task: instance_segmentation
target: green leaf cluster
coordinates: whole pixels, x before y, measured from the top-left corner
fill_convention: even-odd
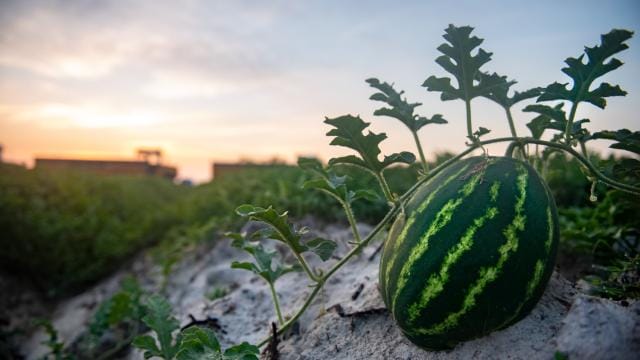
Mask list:
[[[241,269],[250,271],[259,276],[269,283],[272,284],[284,274],[300,270],[299,266],[289,266],[282,264],[278,257],[278,251],[267,251],[259,242],[255,243],[251,242],[239,233],[227,233],[227,235],[233,239],[232,246],[243,250],[249,254],[254,258],[255,262],[241,262],[235,261],[231,263],[231,268],[236,269]]]
[[[415,156],[409,152],[394,153],[390,155],[385,156],[383,160],[378,159],[381,152],[379,147],[380,143],[388,137],[385,133],[376,134],[370,131],[366,135],[362,132],[369,127],[370,123],[364,122],[360,117],[349,115],[344,115],[336,118],[326,118],[324,122],[334,127],[326,135],[334,137],[330,144],[349,148],[356,151],[359,156],[352,155],[334,158],[329,161],[330,166],[337,164],[344,164],[356,166],[377,175],[390,165],[398,163],[411,164],[415,161]]]
[[[205,328],[195,326],[185,329],[182,333],[182,340],[179,351],[176,355],[176,359],[181,360],[258,360],[259,348],[246,342],[244,342],[227,349],[223,352],[215,334],[212,330]]]
[[[617,85],[612,85],[606,82],[602,82],[595,87],[595,83],[598,79],[623,65],[621,61],[613,56],[629,47],[625,42],[632,37],[633,32],[627,30],[613,29],[608,33],[601,36],[601,44],[591,47],[585,47],[583,54],[576,58],[570,57],[565,60],[566,66],[561,71],[571,78],[572,84],[555,82],[545,87],[537,98],[537,102],[552,101],[567,101],[573,104],[568,116],[562,108],[562,103],[552,106],[537,104],[528,106],[523,110],[540,114],[527,125],[531,129],[533,137],[538,139],[546,128],[564,132],[564,142],[569,143],[577,142],[582,143],[595,138],[590,136],[588,130],[582,128],[582,124],[588,122],[588,119],[575,120],[578,105],[584,101],[603,109],[607,106],[606,97],[625,96],[626,92]]]
[[[123,279],[120,290],[106,301],[102,302],[93,317],[89,325],[89,332],[96,342],[107,330],[123,323],[127,323],[131,325],[138,322],[144,316],[144,307],[142,303],[143,292],[135,278],[129,276]]]
[[[347,188],[347,175],[339,176],[331,168],[325,169],[322,163],[318,160],[314,158],[300,158],[297,163],[301,168],[314,174],[316,177],[306,181],[303,185],[303,189],[317,189],[331,196],[341,203],[345,203],[350,205],[355,201],[361,199],[375,201],[379,199],[379,195],[374,191],[370,189],[365,189],[351,190]]]
[[[296,229],[288,222],[288,212],[279,213],[271,207],[264,208],[247,204],[239,206],[235,212],[240,216],[266,224],[268,226],[251,235],[253,238],[270,239],[282,242],[289,246],[295,254],[301,254],[309,251],[314,253],[319,256],[322,260],[327,260],[331,255],[336,246],[335,242],[326,239],[316,238],[307,241],[303,241],[303,236],[308,232],[307,228]]]
[[[491,54],[480,47],[475,54],[471,54],[484,40],[471,35],[473,28],[469,26],[456,27],[450,23],[443,36],[447,42],[440,45],[437,49],[443,54],[436,59],[437,63],[448,72],[453,75],[457,82],[457,87],[451,84],[451,78],[431,76],[424,81],[423,85],[428,91],[441,92],[441,100],[445,101],[459,99],[469,102],[474,98],[480,96],[487,96],[497,88],[507,86],[506,78],[495,74],[489,75],[479,70],[482,66],[491,60]]]
[[[148,298],[145,304],[146,314],[141,320],[157,335],[155,339],[149,335],[144,335],[136,337],[133,342],[134,346],[144,350],[144,357],[147,359],[155,356],[167,359],[173,359],[179,349],[181,339],[179,335],[175,340],[173,335],[179,328],[179,323],[172,314],[172,310],[171,306],[166,299],[159,295],[154,294]]]
[[[380,108],[374,111],[374,115],[379,116],[388,116],[399,120],[412,132],[417,132],[426,125],[431,124],[446,124],[447,122],[441,114],[436,114],[429,118],[415,114],[415,108],[422,105],[421,103],[409,103],[406,98],[402,98],[404,91],[397,92],[392,85],[374,78],[365,80],[369,85],[380,91],[370,96],[371,100],[383,102],[391,106]]]
[[[246,342],[229,348],[222,352],[218,339],[212,330],[197,326],[190,327],[178,332],[179,322],[171,315],[172,309],[167,300],[158,295],[151,295],[145,305],[147,313],[143,318],[143,322],[155,333],[155,338],[149,335],[138,336],[134,340],[132,345],[143,350],[145,359],[157,357],[167,360],[177,359],[182,360],[258,360],[259,348]]]

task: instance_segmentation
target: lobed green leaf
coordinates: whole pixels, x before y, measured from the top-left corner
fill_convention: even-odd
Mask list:
[[[614,86],[608,83],[604,82],[591,91],[593,83],[600,77],[620,67],[623,63],[616,58],[610,58],[614,55],[628,48],[626,41],[632,37],[633,32],[627,30],[613,29],[609,33],[602,35],[600,45],[592,47],[585,47],[585,53],[576,58],[570,57],[564,61],[568,66],[561,70],[572,79],[573,83],[570,89],[567,88],[568,83],[563,84],[555,82],[547,86],[536,101],[565,100],[570,101],[576,104],[580,102],[588,102],[603,109],[607,106],[605,98],[615,96],[625,96],[626,92],[617,85]],[[585,54],[587,59],[586,64],[584,60]]]
[[[438,49],[443,55],[437,58],[436,62],[457,80],[457,88],[452,85],[450,78],[431,76],[425,80],[422,86],[426,87],[428,91],[441,93],[441,100],[445,101],[459,99],[469,102],[474,98],[480,96],[490,96],[491,92],[497,89],[510,86],[505,77],[494,74],[489,75],[479,69],[490,60],[492,54],[480,48],[475,54],[471,54],[484,40],[471,35],[473,28],[469,26],[456,27],[450,23],[443,36],[448,43],[441,44]]]
[[[374,115],[379,116],[387,116],[395,118],[399,120],[413,132],[416,132],[424,126],[428,124],[444,124],[448,122],[440,114],[436,114],[431,118],[420,116],[414,113],[416,107],[421,106],[421,103],[411,103],[407,102],[406,98],[402,98],[404,91],[397,92],[392,85],[385,82],[381,82],[375,78],[370,78],[365,81],[372,87],[380,91],[371,95],[370,99],[386,103],[392,108],[381,108],[374,111]]]
[[[354,150],[358,153],[360,157],[352,155],[342,157],[334,158],[329,161],[330,166],[337,164],[344,164],[351,165],[363,168],[375,174],[379,174],[388,166],[395,163],[411,163],[413,162],[407,152],[386,156],[383,161],[378,160],[381,152],[379,145],[387,136],[384,133],[376,134],[370,131],[364,136],[363,132],[370,124],[365,122],[359,117],[355,117],[351,115],[344,115],[334,119],[326,118],[324,122],[335,127],[326,134],[334,137],[330,144],[346,147]]]

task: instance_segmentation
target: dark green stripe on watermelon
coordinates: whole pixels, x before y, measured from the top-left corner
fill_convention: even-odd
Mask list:
[[[393,225],[383,251],[380,269],[380,290],[385,302],[403,331],[416,344],[428,348],[448,348],[461,341],[481,336],[517,321],[531,310],[541,295],[552,272],[558,238],[557,215],[553,199],[541,178],[528,164],[509,158],[474,157],[459,162],[439,174],[420,188]]]

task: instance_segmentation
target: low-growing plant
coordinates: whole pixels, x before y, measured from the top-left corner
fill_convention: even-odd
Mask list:
[[[390,244],[412,231],[415,218],[405,212],[408,207],[415,211],[411,202],[422,201],[421,209],[429,208],[432,197],[451,180],[442,179],[471,178],[470,183],[482,182],[485,176],[490,177],[487,168],[501,166],[507,175],[513,165],[521,195],[515,197],[516,211],[512,225],[503,231],[508,242],[499,248],[501,265],[518,246],[517,237],[523,231],[526,214],[522,214],[526,192],[532,191],[533,200],[548,219],[548,235],[545,239],[546,254],[525,272],[535,275],[522,294],[513,294],[520,303],[497,328],[506,326],[525,316],[540,296],[552,269],[557,239],[557,217],[552,197],[544,184],[539,185],[538,194],[527,188],[527,175],[539,178],[533,166],[545,175],[549,162],[564,153],[574,159],[591,186],[590,201],[596,201],[596,186],[602,184],[635,197],[640,195],[638,180],[612,175],[600,166],[588,151],[587,144],[600,138],[615,142],[610,147],[640,154],[640,132],[626,130],[590,132],[585,126],[590,120],[576,118],[578,106],[586,103],[605,109],[607,98],[627,94],[619,86],[597,81],[604,75],[620,67],[623,63],[612,56],[628,48],[626,42],[633,32],[615,29],[602,36],[600,45],[585,48],[585,55],[567,58],[563,72],[570,77],[571,84],[555,82],[547,86],[512,92],[511,88],[516,82],[496,73],[488,73],[480,68],[490,61],[492,54],[478,47],[484,40],[472,35],[473,28],[450,26],[445,30],[445,43],[437,48],[443,54],[435,61],[453,77],[429,76],[423,84],[427,91],[439,93],[442,101],[460,100],[465,104],[467,149],[432,168],[428,167],[418,132],[427,125],[448,123],[439,113],[427,118],[415,112],[420,103],[411,103],[390,84],[374,78],[366,82],[378,91],[370,97],[387,105],[375,111],[374,115],[392,117],[403,123],[412,134],[419,156],[420,178],[400,196],[390,189],[384,172],[392,165],[412,165],[417,158],[409,152],[395,153],[380,159],[380,144],[387,135],[373,133],[359,116],[346,115],[324,120],[332,129],[326,134],[332,138],[331,145],[349,148],[356,154],[329,159],[328,168],[314,160],[301,159],[299,166],[314,175],[303,185],[305,189],[317,189],[333,198],[341,207],[353,231],[353,241],[349,252],[325,269],[312,269],[305,258],[308,252],[315,252],[324,262],[330,258],[336,245],[327,239],[302,241],[307,229],[297,229],[289,223],[286,212],[278,212],[274,208],[243,204],[235,212],[248,220],[263,223],[266,227],[251,234],[233,234],[234,244],[254,257],[256,262],[234,263],[232,267],[253,271],[269,283],[279,324],[277,334],[281,334],[292,326],[313,301],[328,279],[393,221],[385,252],[409,251],[411,263],[422,257],[427,244],[425,239],[412,254],[410,248]],[[470,288],[460,314],[450,313],[447,321],[431,329],[410,327],[419,315],[413,306],[395,311],[399,289],[390,299],[383,296],[410,339],[422,347],[433,348],[448,347],[460,341],[481,335],[494,328],[456,335],[448,335],[468,306],[472,306],[485,283],[495,281],[498,269],[489,267],[480,269],[480,284]],[[304,271],[311,285],[311,291],[302,306],[288,316],[280,308],[278,296],[273,285],[279,276],[297,269]],[[473,126],[472,100],[480,97],[487,98],[504,109],[511,136],[486,140],[491,129]],[[362,237],[358,232],[351,204],[359,198],[370,202],[379,190],[390,209],[368,235]],[[421,278],[429,278],[429,286],[438,291],[423,294],[419,302],[423,305],[439,292],[448,275],[447,271],[461,254],[469,250],[469,240],[462,237],[445,260],[439,273],[415,275]],[[338,171],[343,166],[351,166],[370,174],[378,182],[378,189],[348,189]],[[536,103],[525,106],[523,110],[536,115],[527,125],[532,136],[518,136],[512,110],[515,105],[534,98]],[[276,253],[265,250],[262,244],[267,238],[287,244],[298,264],[288,265],[275,260]],[[424,236],[426,240],[451,220],[453,208],[446,204],[440,211]],[[489,157],[486,145],[509,142],[505,156],[509,161]],[[500,210],[496,208],[472,222],[470,237]],[[381,287],[396,286],[389,274],[392,265],[381,269]],[[626,159],[624,170],[640,169],[640,160]],[[491,198],[496,201],[501,183],[495,180],[490,187]],[[479,149],[484,157],[462,161],[463,157]],[[401,272],[400,287],[411,279],[411,271],[406,272]],[[460,189],[466,196],[475,190],[469,185]],[[637,261],[633,257],[623,268]],[[269,335],[259,346],[271,341]],[[533,207],[527,210],[534,219]],[[408,321],[404,320],[405,312],[409,312]],[[550,140],[543,139],[552,133]]]
[[[155,333],[155,338],[149,335],[142,335],[135,338],[132,345],[144,351],[145,359],[157,357],[167,360],[177,359],[182,360],[200,360],[204,359],[221,360],[258,360],[259,348],[245,342],[228,348],[223,352],[214,332],[209,329],[197,326],[192,326],[179,330],[179,323],[172,313],[171,306],[166,299],[158,295],[151,295],[145,305],[146,314],[141,320]]]

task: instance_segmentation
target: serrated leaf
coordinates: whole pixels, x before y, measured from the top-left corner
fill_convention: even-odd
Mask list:
[[[145,350],[145,354],[144,355],[146,359],[152,356],[160,356],[162,355],[159,348],[157,347],[156,340],[152,337],[148,335],[142,335],[138,336],[133,340],[132,345],[140,349]],[[149,354],[149,356],[146,355]]]
[[[517,82],[513,80],[508,81],[506,76],[502,76],[495,74],[490,75],[486,74],[480,75],[487,77],[498,77],[502,80],[497,81],[504,81],[504,86],[494,87],[488,94],[482,95],[485,97],[497,103],[505,109],[509,109],[518,102],[537,97],[541,94],[542,88],[534,88],[526,90],[522,92],[515,91],[512,96],[508,95],[510,88]]]
[[[564,110],[562,109],[564,104],[560,103],[553,107],[545,105],[537,104],[533,104],[526,106],[523,110],[523,112],[534,112],[547,117],[550,121],[555,122],[553,128],[557,130],[564,131],[564,127],[567,121],[566,114]]]
[[[626,30],[615,29],[601,36],[601,44],[593,47],[585,47],[585,52],[577,58],[569,57],[564,61],[568,66],[561,70],[573,80],[572,88],[567,89],[567,84],[562,84],[555,82],[546,87],[537,101],[562,100],[567,100],[576,104],[580,102],[587,102],[604,109],[606,105],[606,97],[623,96],[627,93],[617,85],[613,86],[607,83],[601,83],[596,89],[590,90],[595,80],[621,66],[622,62],[612,56],[628,48],[625,42],[632,37],[633,32]],[[586,64],[584,61],[585,53],[587,59]]]
[[[544,131],[544,130],[549,129],[564,132],[567,125],[566,113],[562,110],[564,104],[560,103],[553,107],[551,107],[546,105],[534,104],[526,106],[523,110],[525,112],[534,112],[540,114],[529,123],[527,125],[531,132],[533,137],[539,139]],[[590,121],[587,119],[582,119],[573,122],[570,130],[570,134],[572,138],[580,140],[587,140],[589,136],[588,130],[582,127],[583,124]]]
[[[194,360],[217,359],[222,359],[222,355],[220,345],[214,332],[210,329],[195,326],[185,329],[182,333],[183,337],[180,345],[180,349],[176,355],[177,360]]]
[[[528,123],[526,125],[529,129],[531,133],[533,138],[537,139],[541,139],[542,136],[545,130],[550,127],[551,119],[547,116],[543,115],[539,115],[534,118]]]
[[[534,104],[526,106],[523,110],[525,112],[532,112],[540,114],[533,119],[527,125],[531,132],[533,137],[537,139],[540,139],[545,129],[551,129],[560,131],[564,131],[566,124],[566,114],[563,109],[563,104],[561,103],[553,107],[539,104]]]
[[[145,346],[145,357],[152,356],[160,356],[166,359],[173,359],[179,347],[174,343],[173,334],[179,327],[179,323],[172,315],[171,305],[161,296],[154,294],[149,297],[145,305],[146,315],[141,319],[149,328],[155,332],[159,346],[157,346],[155,340],[152,338],[154,346],[151,346],[148,338],[143,336],[136,337],[136,340],[140,338],[139,343],[141,346]],[[137,346],[135,340],[133,346]]]
[[[259,243],[255,244],[249,243],[246,237],[243,237],[242,240],[237,240],[234,245],[234,246],[243,250],[249,254],[254,258],[255,262],[242,262],[236,261],[232,262],[231,267],[233,269],[240,269],[249,271],[261,277],[266,281],[273,284],[278,278],[287,273],[301,270],[296,266],[286,266],[282,264],[278,257],[278,251],[268,251]],[[308,250],[306,245],[301,245],[304,247],[305,251]],[[252,237],[250,234],[248,237]]]
[[[324,262],[330,258],[337,247],[337,245],[334,241],[318,237],[313,239],[306,242],[306,244],[310,251],[311,251],[320,257]]]
[[[246,204],[240,206],[236,209],[236,213],[244,217],[248,217],[252,220],[262,222],[270,226],[274,231],[270,232],[271,236],[270,238],[276,240],[286,243],[296,252],[301,253],[306,250],[300,242],[300,235],[289,225],[287,212],[279,213],[271,207],[265,208],[253,206],[253,205]]]
[[[253,272],[253,273],[258,274],[260,273],[260,269],[257,268],[256,265],[250,262],[245,262],[233,261],[231,264],[231,268],[234,269],[241,269]]]
[[[306,161],[306,160],[301,163],[299,160],[299,164],[302,168],[315,174],[320,177],[308,180],[303,183],[303,189],[315,189],[327,193],[339,201],[349,204],[358,199],[377,200],[378,196],[373,190],[359,190],[353,191],[348,189],[346,185],[347,176],[339,176],[334,173],[332,169],[325,169],[319,161]]]
[[[331,130],[326,135],[336,137],[331,141],[331,145],[337,145],[350,148],[356,151],[360,156],[359,158],[353,155],[330,159],[329,165],[340,164],[346,164],[353,165],[364,168],[374,173],[379,174],[383,169],[396,162],[407,162],[409,158],[406,152],[395,154],[385,157],[384,161],[379,160],[380,149],[379,145],[386,137],[386,133],[376,134],[369,131],[367,135],[363,135],[363,131],[371,124],[364,122],[361,118],[347,115],[332,119],[327,118],[324,122],[335,127]]]
[[[246,342],[239,344],[227,349],[224,353],[224,360],[257,360],[259,353],[259,348]]]
[[[474,29],[469,26],[456,27],[450,24],[443,36],[447,42],[440,45],[438,49],[443,55],[437,58],[436,62],[448,72],[454,76],[457,82],[457,88],[451,84],[451,79],[446,77],[440,78],[431,75],[422,86],[433,92],[440,92],[442,101],[458,99],[468,101],[479,96],[486,96],[497,87],[503,87],[507,86],[506,78],[493,74],[488,76],[479,69],[490,60],[492,54],[480,48],[475,54],[471,54],[484,40],[470,34]]]
[[[380,198],[379,194],[372,190],[366,189],[362,189],[354,191],[350,191],[347,195],[347,199],[349,203],[359,199],[365,199],[371,201],[375,201],[379,199],[381,199]]]
[[[388,104],[392,108],[381,108],[374,111],[374,115],[379,116],[387,116],[395,118],[399,120],[413,132],[416,132],[426,125],[431,123],[438,124],[443,124],[447,122],[440,114],[435,114],[431,119],[415,114],[415,108],[422,105],[421,103],[409,103],[406,98],[402,98],[404,91],[397,92],[392,85],[385,82],[381,82],[375,78],[370,78],[365,81],[372,87],[381,92],[373,94],[370,98],[371,100],[380,101]]]
[[[593,139],[603,139],[612,140],[615,142],[609,146],[611,148],[624,150],[632,152],[640,155],[640,131],[631,132],[630,130],[626,129],[622,129],[615,131],[609,131],[607,130],[594,133],[591,137]]]

